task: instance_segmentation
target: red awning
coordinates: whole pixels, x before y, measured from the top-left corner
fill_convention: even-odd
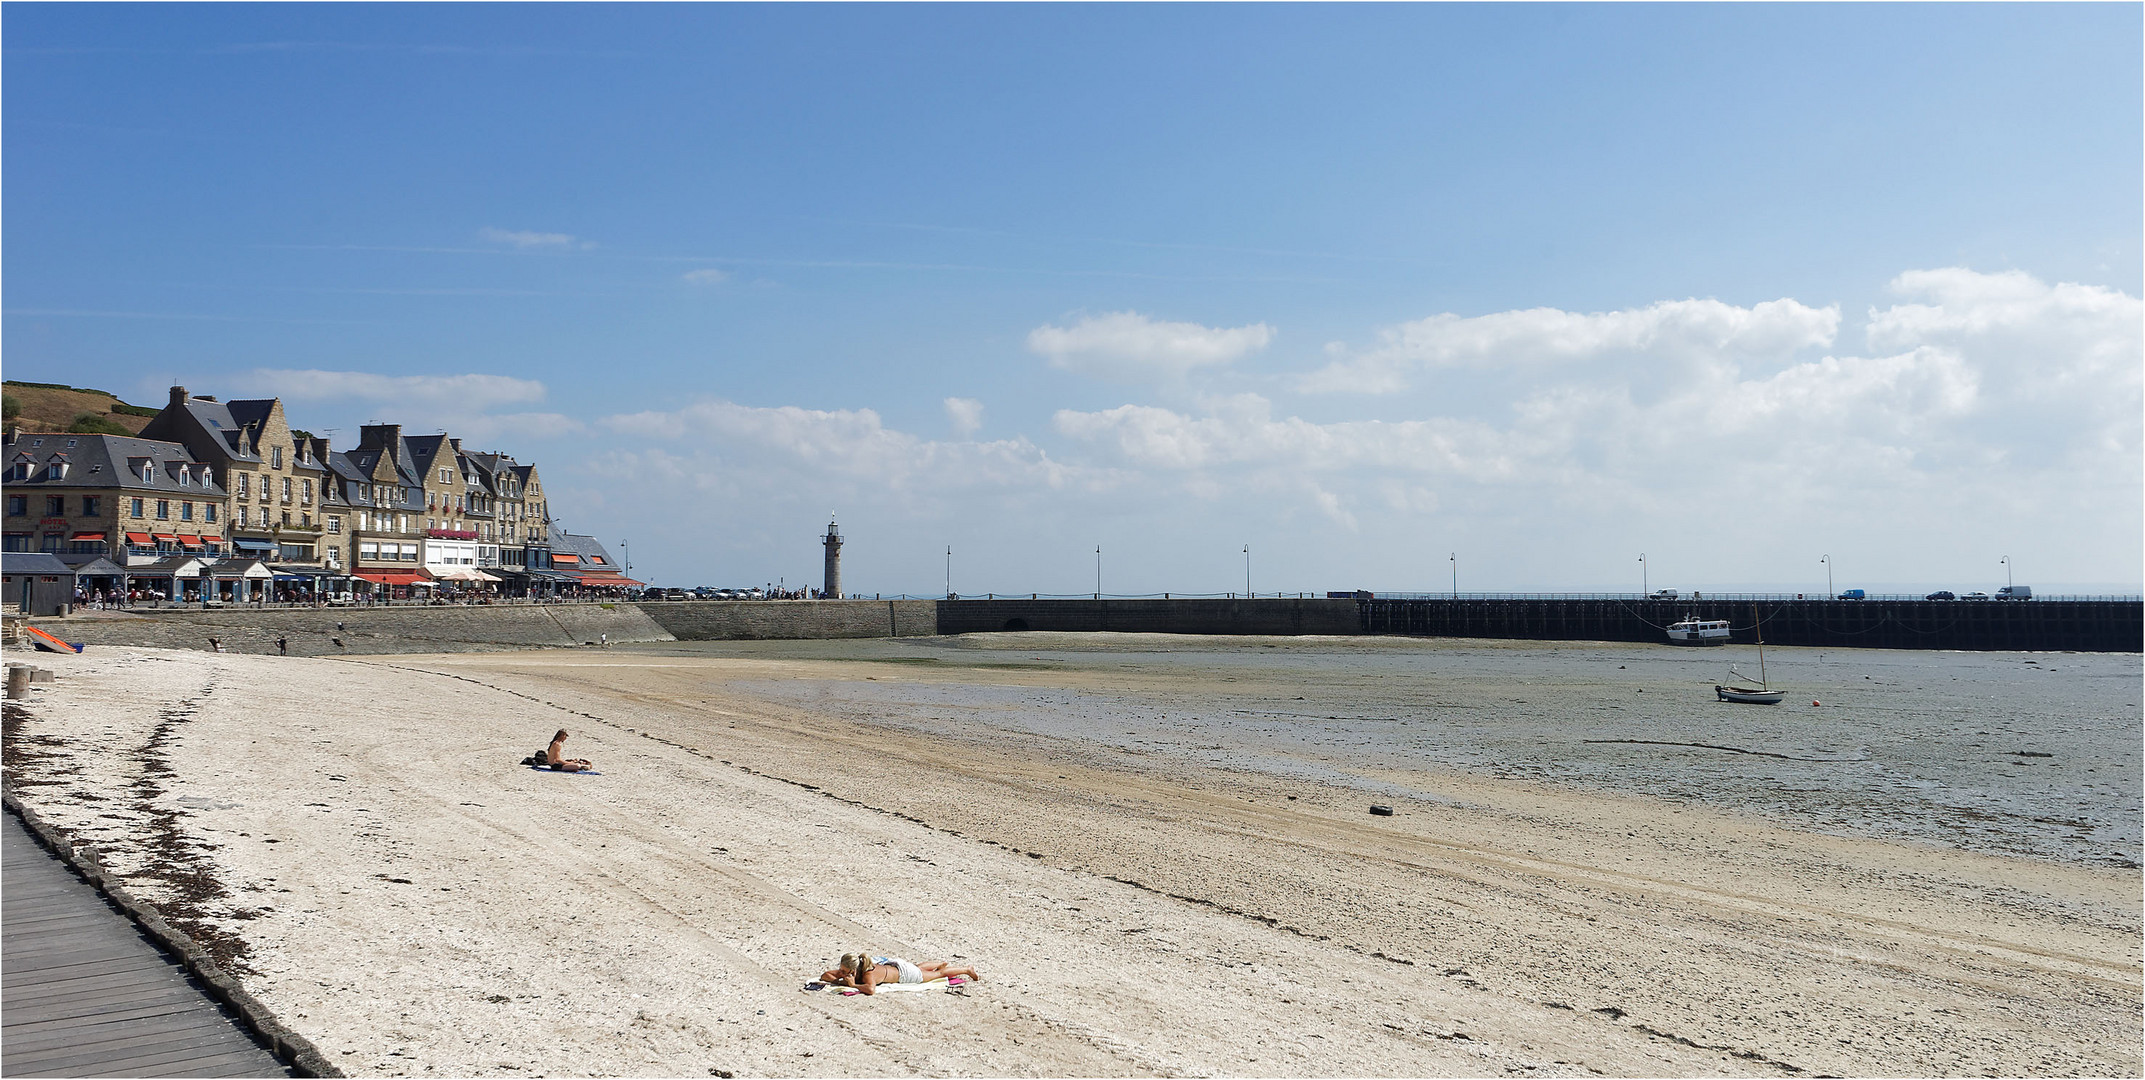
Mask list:
[[[155,534],[155,540],[159,542],[176,544],[179,543],[179,536],[171,534]]]
[[[552,559],[554,563],[579,563],[579,555],[562,553],[554,553]]]
[[[378,584],[389,585],[401,585],[430,584],[430,579],[421,574],[402,572],[380,572],[356,571],[352,576]]]
[[[154,544],[155,539],[151,534],[136,532],[126,532],[125,537],[126,543],[146,546]]]
[[[102,541],[106,537],[100,532],[91,532],[86,531],[74,533],[69,539],[74,542],[87,541]]]
[[[176,538],[182,547],[191,548],[198,548],[202,546],[202,539],[200,536],[191,534],[182,534]]]
[[[573,575],[585,586],[600,587],[628,587],[643,586],[645,583],[628,578],[616,573],[596,573],[592,572]]]

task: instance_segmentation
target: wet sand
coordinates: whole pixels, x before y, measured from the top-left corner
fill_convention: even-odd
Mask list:
[[[9,728],[11,787],[227,953],[254,992],[353,1074],[784,1075],[2082,1074],[2139,1073],[2140,895],[2134,824],[2099,808],[2122,799],[2121,754],[2136,755],[2135,672],[2065,713],[2101,706],[2127,745],[2083,724],[2052,750],[1978,734],[1993,758],[2023,748],[2065,759],[1970,797],[1865,778],[1854,795],[1816,767],[1764,783],[1731,764],[1787,768],[1810,747],[1799,718],[1735,719],[1744,751],[1696,767],[1607,754],[1697,754],[1690,747],[1572,742],[1564,753],[1514,734],[1519,718],[1632,710],[1557,705],[1580,682],[1662,697],[1637,726],[1678,724],[1701,661],[1665,650],[1454,642],[980,635],[976,638],[318,660],[114,649],[48,662],[62,673]],[[837,953],[863,949],[975,963],[987,981],[960,992],[854,999],[800,991]],[[1891,765],[1964,722],[2022,718],[1930,713],[1912,740],[1874,730],[1831,751]],[[1843,719],[1874,717],[1891,692],[1851,684],[1895,661],[1867,653],[1826,660]],[[562,725],[603,776],[554,775],[513,765]],[[1994,818],[1949,840],[1919,831],[1946,797]],[[2029,829],[2037,799],[2090,802],[2062,835]],[[1854,802],[1886,807],[1874,826],[1835,812]]]

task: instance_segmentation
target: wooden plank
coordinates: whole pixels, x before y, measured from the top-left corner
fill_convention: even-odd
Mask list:
[[[0,865],[0,988],[0,1073],[8,1076],[215,1075],[286,1076],[290,1074],[177,964],[103,898],[32,840],[19,822],[10,817],[0,831],[6,857]]]

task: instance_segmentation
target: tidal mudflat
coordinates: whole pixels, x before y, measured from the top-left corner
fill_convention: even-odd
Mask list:
[[[1765,710],[1710,701],[1730,654],[1628,646],[1027,634],[891,641],[732,643],[331,661],[106,648],[75,658],[9,723],[9,786],[215,944],[261,998],[355,1074],[745,1075],[2134,1074],[2139,1071],[2138,671],[2136,657],[1768,652],[1769,674],[1803,703]],[[865,948],[975,963],[986,981],[961,991],[864,1000],[803,992],[802,983],[839,953]],[[568,777],[513,765],[562,725],[603,774]]]

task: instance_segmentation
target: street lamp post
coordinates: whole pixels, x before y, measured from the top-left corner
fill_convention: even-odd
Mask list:
[[[2011,587],[2016,586],[2013,577],[2012,564],[2009,556],[2005,555],[1999,560],[2006,567],[2007,581],[2007,587]]]
[[[1247,543],[1242,550],[1245,557],[1246,587],[1246,591],[1247,599],[1252,597],[1251,584],[1251,564],[1250,549]]]
[[[1455,601],[1457,598],[1457,575],[1456,552],[1449,554],[1449,560],[1451,564],[1452,574],[1452,596]]]
[[[1646,554],[1642,552],[1638,558],[1642,568],[1642,598],[1650,595],[1649,569]]]
[[[1829,554],[1821,557],[1821,562],[1826,566],[1828,585],[1827,598],[1830,599],[1835,596],[1832,566]]]
[[[950,585],[950,560],[952,551],[950,544],[946,549],[946,597],[951,600],[953,596]]]
[[[1096,583],[1095,598],[1099,601],[1102,594],[1102,547],[1098,544],[1095,550],[1096,560]]]
[[[630,550],[629,541],[622,539],[620,543],[625,564],[625,575],[630,577],[631,573]]]

